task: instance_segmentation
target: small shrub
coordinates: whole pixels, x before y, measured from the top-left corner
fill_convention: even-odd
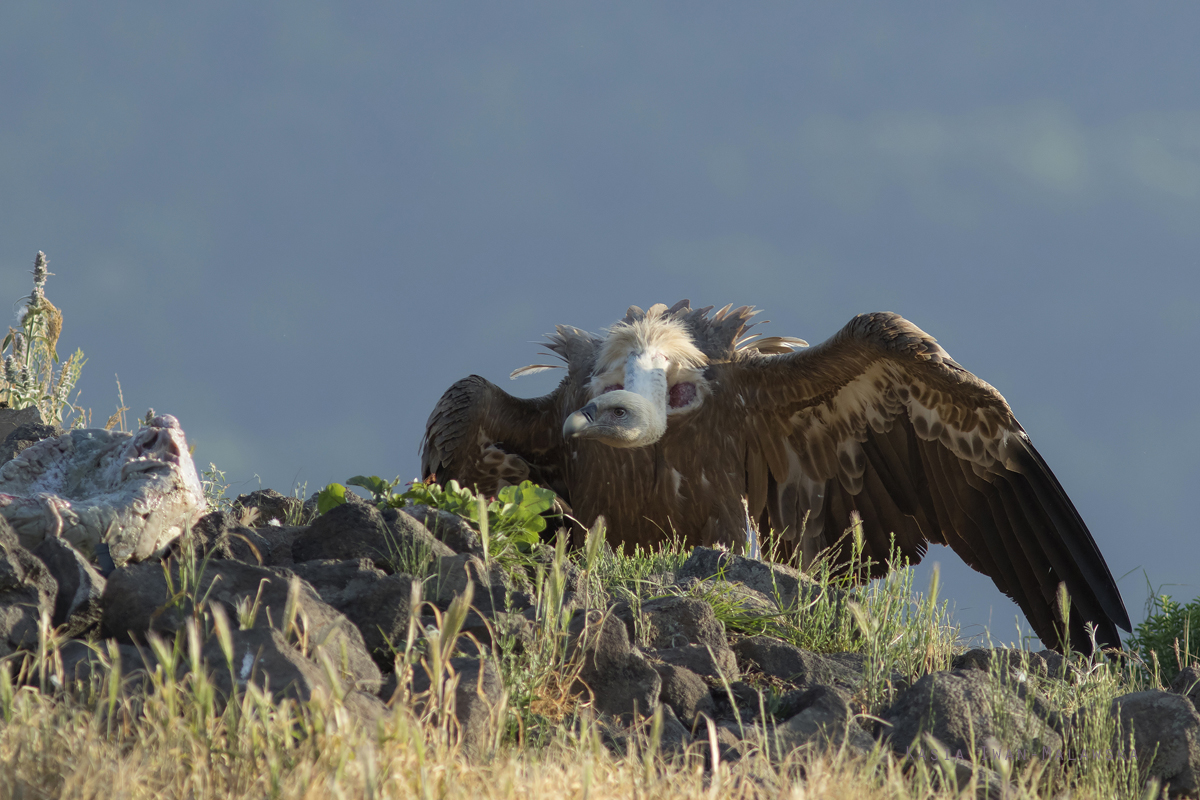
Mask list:
[[[0,377],[0,395],[12,409],[37,407],[45,424],[67,424],[71,427],[85,427],[91,414],[71,402],[70,397],[86,360],[78,348],[56,371],[55,365],[60,363],[56,348],[63,325],[63,313],[45,297],[45,284],[50,273],[44,253],[38,251],[33,270],[33,289],[17,316],[18,328],[10,328],[0,349],[3,354],[3,373]]]
[[[1128,649],[1138,654],[1145,666],[1147,677],[1156,677],[1152,674],[1157,670],[1157,678],[1168,685],[1183,668],[1200,657],[1200,596],[1183,605],[1166,594],[1159,594],[1148,599],[1146,619],[1136,626],[1132,635],[1128,637],[1126,642]]]

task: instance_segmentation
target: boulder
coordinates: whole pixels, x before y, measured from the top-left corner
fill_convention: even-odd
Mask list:
[[[307,561],[292,565],[289,569],[312,586],[324,602],[340,610],[342,606],[368,591],[376,583],[386,577],[387,573],[376,567],[371,559],[363,558],[338,561],[326,560]]]
[[[1012,687],[979,669],[934,672],[921,678],[909,689],[901,693],[891,708],[883,714],[892,748],[897,752],[908,753],[922,746],[921,735],[927,732],[943,745],[952,756],[958,757],[1000,749],[1005,752],[1025,752],[1035,755],[1061,753],[1064,741],[1064,723],[1060,714],[1035,695],[1027,697],[1028,688],[1020,686]]]
[[[675,581],[682,582],[691,579],[703,581],[715,579],[745,586],[760,596],[768,598],[781,610],[793,610],[804,604],[811,602],[824,592],[831,592],[795,569],[781,564],[774,564],[720,550],[696,546],[687,560],[675,573]]]
[[[370,654],[382,668],[390,670],[394,663],[395,648],[403,645],[408,628],[411,611],[411,602],[414,584],[420,585],[420,581],[408,575],[389,575],[355,593],[346,593],[338,608],[361,632],[364,644]]]
[[[117,644],[116,661],[112,660],[108,641],[92,642],[74,639],[63,644],[58,650],[63,669],[61,679],[66,689],[80,689],[89,685],[94,677],[100,681],[107,673],[107,668],[112,665],[117,666],[127,688],[132,685],[143,689],[149,682],[148,676],[158,662],[148,648],[141,649],[129,644]]]
[[[715,704],[712,698],[708,684],[698,675],[683,667],[665,663],[653,664],[661,679],[660,701],[670,707],[679,721],[687,727],[691,727],[699,715],[715,716]]]
[[[19,544],[16,536],[6,521],[0,518],[0,658],[7,656],[19,649],[35,648],[38,643],[39,615],[44,611],[50,616],[54,612],[58,586],[43,563]]]
[[[652,659],[684,668],[702,677],[715,686],[719,686],[726,682],[739,681],[741,676],[734,653],[723,644],[717,647],[710,647],[706,645],[685,645],[677,647],[647,651],[647,655]]]
[[[484,553],[480,534],[458,515],[420,504],[406,506],[398,510],[419,522],[437,539],[445,544],[456,553],[466,553],[483,557]],[[385,520],[389,517],[385,511]]]
[[[14,409],[6,407],[0,408],[0,441],[5,441],[13,433],[21,427],[33,425],[42,425],[44,421],[37,406],[32,406],[20,409]]]
[[[337,660],[340,679],[344,689],[377,692],[381,683],[380,671],[367,651],[362,634],[347,618],[323,601],[312,587],[286,570],[264,568],[233,561],[212,560],[198,578],[174,561],[169,564],[174,594],[168,588],[163,567],[157,563],[136,564],[117,569],[108,579],[102,599],[102,634],[129,643],[143,642],[149,629],[167,637],[183,629],[186,619],[195,612],[194,598],[205,598],[208,605],[221,604],[234,627],[238,627],[240,608],[247,612],[258,599],[259,610],[249,627],[253,629],[282,628],[290,580],[298,580],[296,621],[306,620],[309,641],[320,642],[329,654]],[[283,683],[272,683],[273,688],[283,690]]]
[[[267,541],[270,551],[269,560],[265,562],[265,566],[290,567],[295,564],[292,552],[293,545],[296,538],[309,529],[305,526],[268,526],[256,529],[257,534]]]
[[[472,605],[486,616],[505,611],[520,611],[531,607],[533,603],[529,596],[513,588],[509,575],[494,561],[487,567],[480,558],[463,553],[439,558],[436,575],[432,575],[426,580],[431,586],[431,594],[442,609],[448,608],[453,599],[464,592],[468,583],[474,583]]]
[[[1187,697],[1157,690],[1150,690],[1123,695],[1112,701],[1111,712],[1120,722],[1114,740],[1114,749],[1119,753],[1128,753],[1129,735],[1133,736],[1134,750],[1139,764],[1148,776],[1159,778],[1162,783],[1169,784],[1170,797],[1200,795],[1200,715]]]
[[[306,531],[296,536],[292,546],[292,559],[297,563],[313,560],[340,560],[368,558],[378,567],[387,572],[403,571],[408,564],[428,554],[437,557],[454,555],[453,551],[437,540],[415,520],[405,515],[394,516],[394,525],[387,524],[379,509],[362,501],[344,503],[316,518]]]
[[[23,546],[32,548],[49,536],[59,536],[92,560],[100,543],[107,543],[116,564],[142,560],[162,554],[170,543],[197,520],[205,508],[204,494],[181,427],[175,417],[160,414],[133,434],[96,429],[74,430],[61,436],[33,444],[0,468],[0,512],[11,524]]]
[[[0,464],[6,463],[31,446],[42,440],[63,435],[65,430],[57,425],[46,425],[38,423],[20,425],[9,433],[0,445]]]
[[[452,658],[449,662],[449,669],[445,677],[454,676],[457,680],[454,695],[454,713],[463,749],[469,758],[477,759],[487,754],[496,723],[495,712],[501,702],[503,693],[503,681],[499,669],[494,661],[471,658]],[[421,694],[427,694],[432,684],[429,673],[420,665],[413,669],[411,689],[416,696],[418,713],[423,713],[427,708],[428,696],[422,699]]]
[[[33,553],[45,566],[57,585],[51,624],[55,629],[65,625],[65,635],[72,638],[81,636],[99,625],[102,610],[100,600],[104,590],[106,581],[77,550],[58,537],[48,537],[34,548]]]
[[[1200,668],[1193,666],[1189,666],[1180,671],[1172,682],[1170,692],[1186,697],[1199,712],[1200,710]]]
[[[639,651],[631,647],[625,624],[601,612],[581,610],[576,612],[570,620],[568,653],[574,658],[582,658],[583,664],[574,687],[574,691],[590,696],[597,711],[619,717],[650,716],[659,703],[662,679]]]
[[[818,685],[832,685],[853,692],[861,684],[861,674],[835,658],[807,651],[783,641],[764,636],[755,636],[739,640],[734,646],[734,651],[741,663],[752,666],[762,673],[799,687],[810,687]]]
[[[292,570],[313,587],[324,601],[343,614],[359,628],[368,651],[384,671],[392,670],[394,662],[394,646],[405,640],[411,612],[413,584],[421,582],[408,575],[388,575],[374,566],[370,559],[339,561],[311,561],[293,565]]]
[[[716,618],[711,605],[703,600],[687,597],[663,597],[641,603],[642,635],[644,646],[653,649],[665,649],[685,645],[708,645],[715,649],[728,647],[723,626]]]
[[[776,739],[780,748],[779,755],[783,756],[800,747],[822,752],[845,747],[860,755],[869,752],[874,745],[874,740],[855,721],[854,711],[843,693],[829,686],[816,686],[806,690],[794,700],[795,714],[775,728]]]
[[[1078,678],[1078,671],[1069,665],[1060,654],[1048,650],[1035,652],[1006,648],[976,648],[954,657],[951,663],[951,669],[976,669],[988,672],[996,672],[1013,681],[1024,682],[1030,676],[1064,679],[1073,682]]]
[[[249,564],[265,565],[271,563],[272,544],[254,529],[241,524],[235,514],[218,510],[202,516],[191,529],[190,533],[178,541],[181,546],[191,545],[196,548],[199,555],[224,560],[234,560]]]
[[[264,527],[272,524],[282,526],[308,524],[312,519],[306,519],[303,499],[286,496],[273,489],[261,489],[237,497],[231,508],[236,517],[252,509],[258,512],[253,522],[254,527]]]
[[[235,687],[242,692],[250,683],[268,691],[275,701],[288,698],[307,703],[319,693],[326,699],[333,697],[327,671],[320,659],[328,659],[333,672],[343,680],[347,678],[348,666],[335,649],[326,648],[321,654],[306,654],[280,630],[267,626],[259,626],[246,630],[235,629],[231,632],[232,664],[228,661],[217,637],[210,637],[203,647],[202,656],[210,670],[211,679],[222,696],[229,697]],[[344,706],[361,722],[372,722],[387,713],[385,705],[374,693],[380,687],[378,682],[366,690],[352,680],[342,686]]]

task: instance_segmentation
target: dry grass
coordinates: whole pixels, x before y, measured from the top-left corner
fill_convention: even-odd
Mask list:
[[[839,754],[810,760],[798,753],[776,768],[760,755],[707,772],[701,746],[674,760],[648,759],[643,750],[616,757],[600,744],[595,730],[565,734],[541,749],[521,751],[505,746],[487,763],[472,763],[402,708],[376,730],[356,724],[330,700],[317,699],[307,709],[286,703],[276,710],[252,691],[222,715],[199,722],[185,714],[172,716],[150,697],[137,723],[119,709],[114,722],[77,702],[53,699],[27,687],[13,696],[0,737],[0,796],[8,798],[96,798],[102,800],[236,798],[564,798],[920,798],[974,796],[972,787],[939,790],[938,768],[921,765],[906,777],[897,758],[882,752],[856,761]],[[1014,797],[1041,797],[1042,767],[1035,764],[1017,777]],[[1081,786],[1071,797],[1119,797],[1116,787],[1096,790]]]
[[[711,746],[702,729],[686,753],[661,752],[647,726],[621,754],[607,748],[583,698],[572,698],[567,690],[573,665],[566,655],[560,576],[554,568],[541,584],[537,644],[520,654],[495,651],[507,689],[494,721],[493,746],[474,761],[461,752],[451,706],[454,676],[447,664],[465,607],[453,606],[421,642],[411,637],[398,661],[402,669],[426,667],[439,676],[427,698],[394,697],[390,715],[377,723],[363,723],[343,706],[336,692],[317,692],[308,703],[273,702],[252,684],[224,703],[198,661],[200,630],[218,634],[220,612],[201,611],[189,631],[154,648],[161,666],[149,675],[101,666],[90,680],[63,691],[56,658],[57,642],[44,623],[39,650],[0,660],[0,798],[202,799],[207,798],[629,798],[973,798],[978,787],[943,780],[947,767],[936,762],[907,763],[882,747],[865,757],[797,751],[780,760],[764,728],[755,728],[743,760],[711,766]],[[868,611],[889,613],[900,629],[858,631],[859,647],[886,669],[922,661],[926,642],[941,643],[946,627],[933,596],[908,595],[912,582],[902,574],[866,588],[860,598]],[[1116,798],[1140,794],[1134,762],[1086,762],[1065,766],[1036,760],[1009,767],[1013,798],[1062,796]],[[1112,728],[1105,712],[1112,697],[1135,688],[1128,667],[1078,660],[1089,672],[1075,686],[1053,681],[1039,687],[1069,713],[1078,709],[1092,713],[1091,740],[1111,742]],[[660,564],[591,564],[597,575],[633,580]],[[780,626],[806,624],[803,616],[771,621]],[[922,652],[901,655],[899,642]]]

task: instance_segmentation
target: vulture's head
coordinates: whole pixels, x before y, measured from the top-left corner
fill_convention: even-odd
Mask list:
[[[652,401],[632,391],[613,390],[603,394],[569,416],[565,422],[563,430],[564,438],[592,439],[613,447],[630,448],[646,446],[654,443],[664,434],[666,426],[665,415],[656,409]]]
[[[708,360],[695,344],[687,328],[673,317],[649,316],[630,323],[619,323],[611,328],[601,347],[588,389],[592,401],[566,419],[563,430],[565,438],[591,438],[613,447],[641,447],[655,444],[666,432],[669,415],[694,411],[710,393],[702,371]]]

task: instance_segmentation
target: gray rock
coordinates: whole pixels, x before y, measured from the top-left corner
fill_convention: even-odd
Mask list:
[[[718,722],[734,724],[758,718],[760,707],[765,705],[763,693],[756,687],[743,681],[733,681],[728,684],[709,683],[716,706],[716,718]]]
[[[881,716],[890,724],[889,736],[892,748],[899,753],[921,747],[921,734],[928,732],[954,756],[998,748],[1008,751],[1043,752],[1058,753],[1063,749],[1064,724],[1060,714],[1023,686],[1011,687],[980,670],[971,669],[931,673],[923,677],[899,696],[891,708]]]
[[[696,721],[699,714],[715,717],[715,704],[712,698],[708,684],[698,675],[683,667],[665,663],[653,664],[661,679],[660,701],[671,708],[679,721],[690,728]]]
[[[259,597],[260,609],[253,624],[253,629],[282,628],[290,580],[295,576],[286,570],[262,568],[233,561],[212,560],[197,581],[182,575],[177,561],[169,564],[175,591],[187,590],[172,603],[162,565],[155,563],[130,565],[117,570],[109,577],[102,598],[102,633],[124,642],[145,641],[146,631],[153,630],[163,635],[172,635],[183,628],[186,618],[193,614],[193,597],[206,598],[209,605],[220,604],[236,628],[239,616],[238,605],[248,609]],[[343,615],[322,601],[314,589],[303,580],[299,580],[296,620],[307,619],[309,635],[322,642],[329,653],[344,662],[340,675],[344,689],[377,692],[381,682],[381,673],[368,652],[359,629]]]
[[[748,748],[739,735],[739,730],[733,722],[722,722],[715,726],[716,739],[719,758],[722,763],[733,763],[741,760],[745,754]],[[708,768],[712,768],[710,748],[706,745],[703,750]],[[707,724],[704,730],[697,730],[697,738],[702,741],[707,741],[708,737]]]
[[[332,697],[327,672],[318,660],[303,652],[278,629],[260,625],[250,630],[232,630],[232,664],[226,657],[217,637],[210,637],[203,647],[202,655],[209,668],[213,682],[222,696],[229,697],[235,685],[240,693],[250,684],[267,689],[275,702],[288,697],[306,703],[319,691],[327,698]],[[362,722],[372,722],[387,713],[384,703],[373,693],[380,687],[377,680],[370,689],[361,688],[356,680],[346,678],[355,671],[349,656],[338,652],[336,648],[327,648],[325,654],[344,683],[344,706]]]
[[[4,407],[0,409],[0,441],[4,441],[19,428],[31,425],[42,425],[44,421],[37,407],[29,407],[21,409],[15,409]]]
[[[80,553],[64,541],[56,537],[48,537],[34,548],[33,554],[39,558],[56,582],[57,587],[51,624],[55,628],[66,626],[64,634],[69,637],[79,637],[99,624],[102,611],[100,601],[105,585],[105,580],[87,561]]]
[[[966,792],[974,781],[976,792],[975,796],[980,800],[1001,800],[1013,796],[1012,790],[1000,774],[993,770],[965,759],[952,756],[938,758],[931,751],[928,755],[931,767],[930,775],[933,788],[947,790],[959,793]],[[951,774],[944,774],[942,765],[948,766]]]
[[[289,569],[312,586],[323,601],[340,610],[347,601],[369,591],[374,584],[386,577],[387,573],[376,567],[370,558],[339,560],[315,560],[293,564]]]
[[[318,517],[306,531],[296,536],[292,546],[292,557],[295,563],[314,560],[340,560],[368,558],[378,567],[389,573],[401,568],[414,557],[426,552],[438,556],[454,555],[449,548],[435,539],[418,523],[405,515],[395,518],[395,524],[388,526],[378,508],[363,502],[347,502]]]
[[[264,566],[273,566],[290,567],[295,563],[292,553],[292,547],[297,536],[308,530],[307,526],[280,526],[268,525],[255,529],[257,534],[267,542],[269,553],[264,562]]]
[[[695,547],[687,560],[675,573],[676,582],[683,582],[691,578],[704,581],[714,577],[727,582],[744,585],[759,595],[770,599],[781,610],[792,610],[812,601],[825,592],[832,592],[796,570],[781,564],[774,564],[715,549]]]
[[[111,660],[108,640],[94,643],[76,639],[67,642],[58,649],[63,668],[62,679],[64,687],[77,692],[91,685],[94,678],[98,683],[108,675],[108,666],[116,666],[124,680],[125,687],[144,688],[149,684],[149,674],[158,662],[148,648],[140,650],[131,644],[117,644],[116,661]]]
[[[347,502],[332,509],[315,519],[308,529],[295,537],[292,547],[292,556],[295,563],[310,561],[340,561],[367,558],[380,568],[388,572],[391,560],[389,533],[378,510],[374,506],[359,502]]]
[[[1118,752],[1128,753],[1128,736],[1133,733],[1134,747],[1140,765],[1148,774],[1168,784],[1171,797],[1183,796],[1194,797],[1200,794],[1200,715],[1187,697],[1156,690],[1128,694],[1114,699],[1110,712],[1119,719],[1120,727],[1114,739],[1114,747]]]
[[[1171,684],[1170,691],[1188,698],[1194,707],[1200,710],[1200,668],[1193,666],[1189,666],[1180,671]]]
[[[741,676],[735,655],[727,646],[711,647],[704,645],[684,645],[679,647],[646,651],[648,656],[652,659],[687,669],[709,681],[711,685],[718,686],[725,682],[739,681]]]
[[[676,715],[672,707],[668,705],[660,705],[662,719],[658,745],[659,751],[665,755],[682,754],[693,740],[689,730]]]
[[[460,734],[460,739],[464,752],[471,758],[478,759],[488,754],[496,724],[495,713],[503,693],[503,681],[499,669],[494,661],[471,658],[451,658],[449,664],[451,672],[457,679],[454,697],[454,712]],[[414,668],[412,680],[412,690],[416,696],[418,712],[425,711],[428,700],[419,697],[430,689],[432,682],[429,675],[421,666]]]
[[[1060,654],[1048,650],[1035,652],[1006,648],[976,648],[955,657],[951,662],[951,669],[976,669],[986,672],[994,672],[1014,681],[1023,682],[1030,676],[1073,680],[1077,675],[1077,671],[1068,664]]]
[[[394,565],[398,571],[422,577],[439,558],[456,555],[454,549],[439,540],[420,522],[407,514],[400,513],[395,509],[387,509],[382,512],[382,518],[390,534]]]
[[[583,666],[574,687],[574,691],[590,695],[597,711],[615,716],[633,715],[650,716],[659,703],[662,682],[658,672],[648,663],[641,653],[632,647],[624,624],[608,615],[594,610],[576,612],[570,623],[568,652],[573,658],[583,657]]]
[[[180,539],[177,547],[173,548],[177,552],[188,546],[196,548],[199,555],[218,559],[239,561],[249,564],[265,565],[271,562],[272,550],[271,543],[252,528],[242,525],[235,514],[228,512],[212,512],[201,517],[188,534]]]
[[[410,516],[419,522],[437,539],[445,544],[456,553],[465,553],[482,557],[484,553],[480,534],[460,516],[424,505],[409,505],[398,510]]]
[[[839,686],[852,692],[861,684],[861,673],[850,668],[847,664],[834,658],[807,651],[785,642],[765,636],[755,636],[740,640],[734,644],[734,651],[741,663],[753,666],[764,674],[774,677],[798,687],[809,687],[819,685]]]
[[[8,434],[0,445],[0,464],[6,463],[32,445],[47,438],[54,438],[64,434],[64,429],[57,425],[45,425],[38,423],[33,423],[19,426]]]
[[[0,658],[7,656],[19,649],[37,647],[39,618],[42,611],[53,614],[57,594],[57,585],[42,561],[20,545],[16,536],[6,521],[0,518]]]
[[[261,489],[239,496],[233,503],[233,513],[238,517],[243,510],[255,509],[258,513],[253,525],[257,528],[266,526],[274,520],[281,526],[299,526],[307,524],[313,520],[307,519],[303,509],[304,501],[299,498],[286,496],[273,489]]]
[[[635,745],[638,753],[645,754],[654,749],[663,757],[668,758],[683,754],[693,739],[686,726],[681,723],[669,706],[662,705],[654,712],[661,715],[661,719],[657,742],[653,742],[654,730],[653,714],[649,717],[640,716],[635,720],[627,716],[619,718],[603,715],[596,720],[596,729],[600,734],[601,739],[609,749],[620,756],[628,756],[631,751],[631,745]],[[707,729],[702,734],[707,737]]]
[[[457,645],[462,654],[478,656],[482,652],[498,651],[505,646],[506,640],[510,641],[514,652],[520,653],[533,644],[534,636],[534,624],[520,613],[495,612],[485,617],[472,610],[467,615],[460,629],[460,638]],[[420,621],[423,627],[436,623],[435,618],[431,616],[423,616]]]
[[[780,748],[779,755],[784,756],[798,748],[804,747],[821,752],[838,749],[844,746],[859,755],[869,752],[875,741],[855,721],[855,715],[845,695],[832,687],[817,686],[804,691],[794,702],[798,712],[775,728],[775,736]]]
[[[650,649],[666,649],[689,644],[710,646],[714,648],[727,648],[724,629],[716,617],[710,604],[697,598],[681,597],[663,597],[644,602],[641,606],[643,644]]]
[[[195,522],[204,511],[205,499],[182,429],[175,417],[161,414],[132,434],[98,429],[75,430],[58,437],[37,442],[0,467],[0,495],[7,495],[0,507],[0,514],[7,518],[24,547],[33,547],[50,535],[60,536],[91,560],[99,543],[109,543],[111,556],[118,565],[163,554],[169,544]]]
[[[364,585],[359,591],[345,593],[337,608],[356,625],[362,634],[364,645],[380,667],[389,670],[393,668],[396,648],[403,646],[408,629],[414,583],[418,584],[418,599],[420,581],[408,575],[390,575],[369,585]]]
[[[360,629],[366,647],[379,666],[386,671],[393,668],[395,645],[404,641],[411,611],[411,599],[415,578],[407,575],[388,575],[374,566],[370,559],[340,561],[311,561],[293,565],[292,571],[311,585],[323,600],[343,614]]]
[[[465,553],[438,558],[437,573],[427,579],[437,603],[443,609],[447,608],[454,598],[464,593],[468,583],[474,583],[472,606],[486,615],[507,611],[520,611],[532,606],[531,598],[513,588],[509,577],[499,565],[493,562],[488,568],[480,558]]]

